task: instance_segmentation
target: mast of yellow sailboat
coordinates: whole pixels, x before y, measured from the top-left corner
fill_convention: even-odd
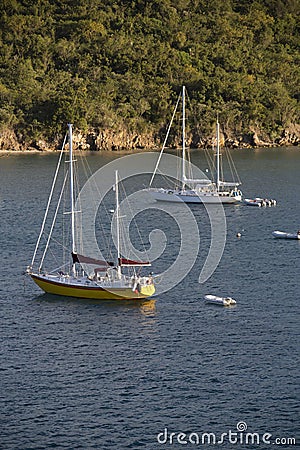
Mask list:
[[[117,257],[118,265],[117,267],[118,277],[121,278],[121,267],[120,260],[121,262],[120,245],[120,224],[119,205],[119,198],[118,179],[118,170],[116,170],[115,173],[115,190],[116,210],[116,217],[117,237]]]
[[[68,124],[69,132],[69,152],[70,174],[70,195],[71,217],[71,232],[72,250],[72,254],[76,254],[75,241],[75,221],[74,200],[74,183],[73,162],[73,155],[72,134],[72,124]],[[72,268],[73,274],[75,275],[76,274],[75,263],[73,263]]]
[[[185,133],[185,86],[183,86],[182,91],[182,187],[183,191],[185,189],[186,171],[186,152]]]
[[[219,193],[220,187],[220,140],[219,121],[217,116],[216,133],[217,146],[216,159],[216,182],[217,190]]]

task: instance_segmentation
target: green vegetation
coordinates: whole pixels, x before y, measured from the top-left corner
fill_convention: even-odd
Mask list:
[[[271,136],[276,135],[291,124],[299,123],[300,49],[300,0],[111,0],[37,0],[34,6],[30,0],[0,0],[0,129],[12,129],[26,142],[43,137],[54,139],[69,120],[84,132],[91,128],[125,129],[130,132],[159,133],[169,119],[176,97],[183,84],[187,85],[196,128],[200,134],[209,132],[218,112],[225,131],[247,132],[253,127],[263,130]]]

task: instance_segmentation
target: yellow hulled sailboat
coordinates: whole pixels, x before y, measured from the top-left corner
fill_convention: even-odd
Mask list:
[[[143,299],[153,296],[155,292],[155,288],[152,273],[147,276],[141,276],[142,266],[150,266],[150,262],[144,262],[123,258],[120,251],[120,224],[118,180],[118,172],[115,173],[115,183],[114,187],[116,200],[117,252],[117,263],[91,257],[78,253],[75,228],[76,216],[80,211],[75,211],[75,197],[74,193],[75,175],[75,160],[73,155],[72,132],[72,124],[68,124],[68,133],[61,150],[50,193],[40,233],[35,248],[32,260],[26,271],[33,280],[44,292],[55,295],[100,300],[116,300]],[[66,186],[69,186],[70,196],[70,211],[63,213],[69,215],[71,234],[69,256],[68,261],[50,272],[44,268],[44,263],[51,239],[60,206]],[[53,194],[64,155],[66,155],[64,149],[67,136],[69,143],[68,159],[65,161],[69,167],[65,175],[50,231],[46,234],[45,227]],[[43,237],[46,242],[40,262],[36,263],[37,255]],[[125,267],[128,273],[124,274]]]

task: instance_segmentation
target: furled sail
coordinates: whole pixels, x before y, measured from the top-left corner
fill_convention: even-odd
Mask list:
[[[123,258],[119,258],[119,265],[122,266],[151,266],[151,263],[149,262],[144,262],[127,259]]]
[[[233,182],[228,182],[220,181],[219,184],[219,186],[238,186],[242,183],[231,181]]]
[[[90,257],[85,256],[77,253],[72,253],[72,257],[73,263],[82,263],[94,265],[107,267],[112,266],[114,266],[114,263],[112,262],[101,260]]]
[[[183,177],[183,181],[188,184],[196,184],[207,185],[211,185],[212,183],[212,181],[208,179],[191,179],[184,176]]]

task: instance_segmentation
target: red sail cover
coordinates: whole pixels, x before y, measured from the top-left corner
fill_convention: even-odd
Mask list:
[[[119,258],[119,265],[122,266],[151,266],[151,264],[150,262],[146,262],[136,261],[128,259],[123,258]]]
[[[101,266],[106,266],[106,267],[110,266],[114,266],[114,263],[89,257],[84,256],[76,253],[72,253],[72,257],[73,263],[82,263]]]

